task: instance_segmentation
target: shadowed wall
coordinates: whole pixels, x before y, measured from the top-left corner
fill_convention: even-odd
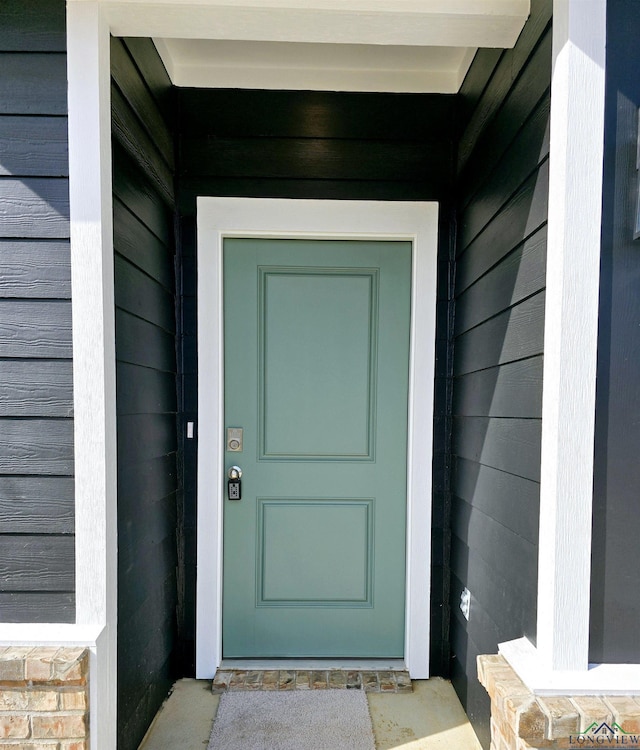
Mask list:
[[[548,131],[551,67],[551,0],[533,0],[529,18],[513,50],[479,50],[460,92],[462,131],[458,147],[457,193],[458,219],[455,278],[454,369],[452,414],[451,617],[452,681],[485,748],[489,746],[489,699],[476,674],[476,655],[495,653],[500,642],[526,636],[535,641],[536,624],[543,332],[548,188]],[[467,622],[458,606],[465,586],[471,593],[470,617]]]
[[[113,181],[118,467],[118,747],[122,750],[137,748],[146,730],[180,670],[173,663],[177,632],[178,509],[180,500],[177,453],[175,262],[173,182],[174,149],[170,125],[172,114],[170,81],[150,39],[111,40],[112,86]]]

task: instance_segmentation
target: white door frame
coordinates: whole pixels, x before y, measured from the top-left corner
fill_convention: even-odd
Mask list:
[[[222,660],[222,526],[224,470],[222,243],[225,237],[284,237],[330,239],[410,240],[413,246],[407,478],[407,538],[405,664],[413,679],[426,679],[429,675],[433,401],[434,397],[438,204],[433,202],[337,201],[200,197],[198,201],[198,431],[198,491],[196,625],[196,675],[200,678],[211,678]]]

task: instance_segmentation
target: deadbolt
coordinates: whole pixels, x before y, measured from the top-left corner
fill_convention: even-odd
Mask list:
[[[243,452],[243,428],[229,427],[227,430],[227,451],[232,452]]]

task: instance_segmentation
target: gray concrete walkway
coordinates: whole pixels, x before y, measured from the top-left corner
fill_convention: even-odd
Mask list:
[[[414,692],[405,694],[371,693],[367,695],[375,734],[377,750],[482,750],[480,745],[450,683],[440,677],[424,681],[414,681]],[[159,712],[140,750],[204,750],[207,745],[220,696],[211,694],[211,682],[191,679],[177,681],[172,693]]]

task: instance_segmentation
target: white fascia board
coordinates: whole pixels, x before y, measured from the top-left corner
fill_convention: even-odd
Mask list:
[[[0,647],[17,646],[31,646],[35,647],[46,646],[94,646],[104,629],[100,625],[78,625],[70,623],[0,623]]]
[[[240,3],[217,0],[186,2],[179,0],[104,0],[101,4],[107,13],[112,32],[116,35],[145,36],[175,38],[208,38],[241,40],[432,46],[489,47],[507,48],[514,45],[529,14],[529,0],[460,0],[451,7],[441,1],[428,3],[410,2],[401,3],[355,2],[345,4],[323,1],[312,3],[297,1],[254,0],[250,3]],[[72,5],[88,0],[68,0]]]
[[[206,66],[199,67],[179,65],[173,68],[172,82],[178,86],[202,88],[225,88],[283,90],[299,90],[359,92],[433,93],[454,94],[458,92],[460,85],[458,71],[444,72],[420,71],[376,71],[372,70],[348,71],[317,69],[213,68]]]
[[[229,0],[97,0],[103,4],[127,6],[132,5],[147,6],[151,3],[161,6],[179,6],[185,9],[212,6],[219,7],[269,9],[310,9],[358,12],[389,12],[389,0]],[[530,0],[394,0],[393,7],[400,12],[426,13],[445,15],[482,15],[497,16],[512,15],[527,16],[530,10]],[[81,2],[90,3],[96,0],[67,0],[71,2]]]
[[[554,0],[553,51],[553,71],[551,92],[550,169],[543,390],[537,635],[537,657],[545,671],[586,671],[588,667],[591,569],[590,571],[593,480],[596,370],[598,326],[604,120],[606,0]]]
[[[586,670],[556,671],[545,669],[539,651],[525,637],[517,640],[499,644],[499,652],[507,661],[532,693],[542,696],[599,696],[629,695],[640,696],[640,664],[589,664]]]

